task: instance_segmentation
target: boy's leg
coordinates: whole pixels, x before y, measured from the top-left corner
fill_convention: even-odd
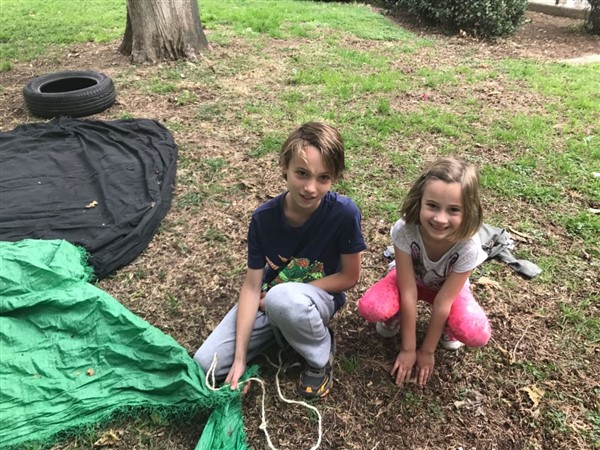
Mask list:
[[[265,297],[265,310],[270,324],[278,330],[292,348],[296,350],[306,361],[310,366],[318,368],[324,367],[329,361],[332,343],[332,338],[327,326],[335,311],[333,296],[322,289],[309,284],[303,283],[288,282],[277,285],[270,289]]]
[[[487,344],[491,336],[491,327],[485,313],[482,308],[475,299],[467,282],[452,305],[447,322],[447,325],[454,337],[469,347],[481,347]]]
[[[194,357],[206,374],[213,362],[213,358],[215,353],[217,354],[217,366],[215,372],[215,378],[219,381],[224,380],[228,374],[234,359],[236,336],[236,324],[238,307],[236,304],[226,315],[216,328],[208,337],[197,351]],[[250,338],[248,350],[247,361],[251,361],[253,359],[275,342],[272,329],[264,312],[258,311],[253,331]]]

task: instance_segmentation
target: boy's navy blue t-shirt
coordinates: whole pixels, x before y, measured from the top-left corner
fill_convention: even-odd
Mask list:
[[[292,227],[286,222],[284,214],[285,192],[259,206],[253,213],[248,233],[248,268],[253,269],[265,268],[264,283],[275,283],[287,281],[295,281],[294,276],[297,272],[315,274],[320,272],[325,276],[341,271],[341,255],[358,253],[366,249],[361,229],[361,213],[356,204],[348,197],[330,191],[323,198],[318,208],[301,227]],[[345,303],[345,293],[335,293],[334,299],[337,310]]]

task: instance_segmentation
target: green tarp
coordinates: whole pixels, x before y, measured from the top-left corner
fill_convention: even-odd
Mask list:
[[[0,448],[12,447],[29,441],[52,442],[58,432],[75,431],[84,426],[106,422],[116,414],[135,414],[142,410],[155,410],[172,414],[192,414],[200,410],[212,412],[196,449],[225,450],[246,449],[245,438],[242,424],[240,392],[226,389],[215,392],[206,387],[202,370],[176,341],[132,313],[106,293],[89,283],[90,270],[86,263],[84,251],[64,241],[54,240],[25,240],[16,243],[0,242]]]

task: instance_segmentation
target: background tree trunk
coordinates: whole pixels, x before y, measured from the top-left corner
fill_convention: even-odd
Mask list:
[[[127,56],[131,56],[132,63],[154,63],[161,60],[175,60],[185,58],[193,60],[197,59],[203,50],[208,49],[208,44],[202,28],[197,0],[127,0],[127,20],[125,34],[118,51]]]
[[[590,5],[590,9],[586,24],[589,32],[593,34],[600,35],[600,0],[587,0]]]

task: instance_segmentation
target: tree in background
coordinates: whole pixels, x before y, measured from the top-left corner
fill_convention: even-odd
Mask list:
[[[208,49],[208,43],[202,28],[197,0],[127,0],[127,19],[124,37],[119,49],[120,53],[130,57],[134,64],[145,63],[154,63],[161,60],[175,60],[184,58],[193,60],[197,59],[204,50]]]
[[[591,34],[600,34],[600,0],[588,0],[590,7],[589,16],[588,14],[586,25]]]

